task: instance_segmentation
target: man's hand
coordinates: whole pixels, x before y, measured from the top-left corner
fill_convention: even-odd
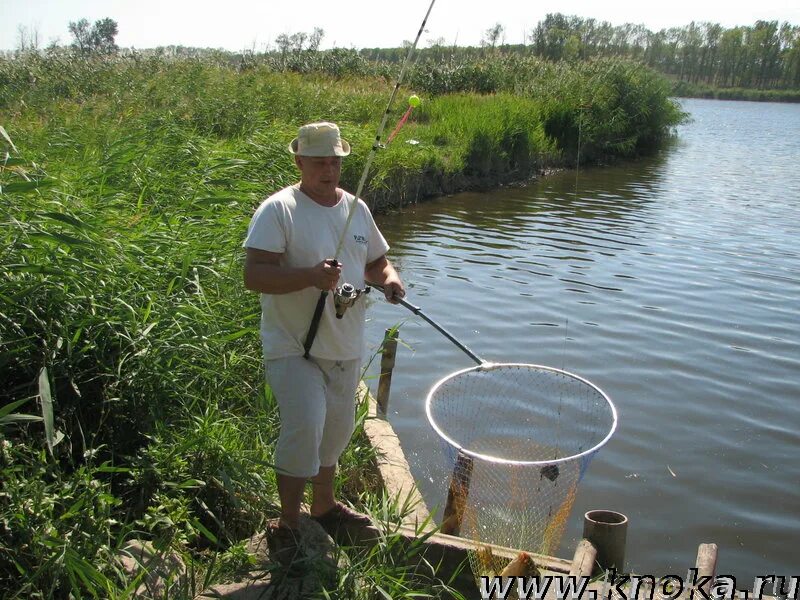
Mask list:
[[[400,300],[405,297],[405,290],[402,282],[396,275],[386,279],[383,284],[385,297],[387,301],[393,304],[398,304]]]
[[[247,248],[244,270],[244,281],[247,289],[267,294],[286,294],[312,287],[325,291],[335,289],[341,272],[341,263],[334,266],[333,259],[327,259],[312,267],[286,267],[281,264],[283,254],[275,253],[251,248]]]
[[[405,296],[405,291],[404,286],[398,274],[386,257],[384,256],[368,264],[365,270],[365,277],[367,281],[372,281],[383,286],[386,299],[393,304],[398,304],[400,299]]]
[[[337,284],[342,271],[342,265],[333,259],[326,259],[311,268],[311,277],[314,287],[323,291],[331,291],[335,290]]]

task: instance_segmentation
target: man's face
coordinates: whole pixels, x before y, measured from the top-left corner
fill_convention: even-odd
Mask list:
[[[296,155],[295,158],[296,163],[301,172],[303,185],[314,192],[323,193],[328,193],[335,192],[340,180],[342,158],[337,156],[323,157],[316,157],[300,156]]]

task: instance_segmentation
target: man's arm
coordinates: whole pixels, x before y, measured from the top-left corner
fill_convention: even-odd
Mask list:
[[[393,304],[397,304],[399,299],[405,297],[405,290],[402,282],[398,274],[385,255],[366,265],[365,272],[365,279],[369,282],[373,282],[383,286],[386,299]]]
[[[334,290],[341,272],[341,265],[334,267],[325,260],[312,267],[304,268],[285,267],[280,264],[281,254],[247,247],[244,269],[244,284],[247,289],[267,294],[283,294],[298,291],[311,286],[321,290]]]

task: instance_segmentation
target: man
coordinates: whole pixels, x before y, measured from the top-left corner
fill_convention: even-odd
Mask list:
[[[246,249],[244,276],[246,288],[261,293],[261,334],[267,379],[279,407],[281,426],[274,459],[282,514],[270,533],[281,559],[291,561],[297,550],[300,508],[307,479],[312,481],[313,498],[309,513],[325,526],[359,515],[335,500],[333,482],[337,462],[354,430],[355,394],[360,374],[366,302],[358,300],[337,320],[332,295],[328,294],[323,315],[308,358],[304,358],[304,343],[321,291],[334,291],[341,281],[363,289],[365,279],[383,285],[387,300],[394,302],[405,295],[403,284],[386,256],[388,245],[378,229],[365,203],[338,187],[342,160],[351,151],[335,124],[322,122],[304,125],[288,147],[302,176],[300,183],[281,190],[265,200],[254,213],[244,245]],[[340,254],[334,257],[341,235],[345,235]],[[345,226],[351,206],[354,213],[346,232]]]

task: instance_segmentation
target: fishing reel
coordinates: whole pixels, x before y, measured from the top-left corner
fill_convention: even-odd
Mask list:
[[[334,302],[337,319],[341,319],[348,308],[354,305],[358,298],[363,294],[369,293],[370,289],[369,287],[360,290],[355,288],[352,284],[345,283],[335,289],[334,294]]]

